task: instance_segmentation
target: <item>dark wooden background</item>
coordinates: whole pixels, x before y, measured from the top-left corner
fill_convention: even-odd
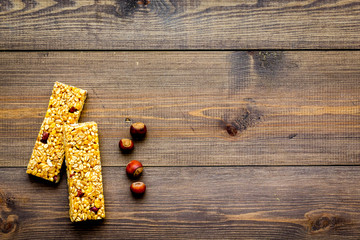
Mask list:
[[[236,239],[359,239],[360,227],[360,87],[360,2],[352,0],[326,1],[319,0],[255,1],[153,0],[147,5],[128,0],[0,0],[0,239]],[[99,223],[74,224],[69,221],[66,177],[64,173],[59,185],[53,185],[28,176],[25,172],[55,80],[88,90],[88,98],[79,122],[96,121],[99,127],[107,220]],[[143,198],[134,199],[129,192],[131,181],[125,176],[125,166],[132,159],[140,160],[146,166],[141,180],[147,184],[147,191]],[[148,127],[148,136],[144,141],[135,143],[135,151],[129,155],[122,155],[117,148],[120,137],[129,137],[128,128],[133,121],[144,121]]]

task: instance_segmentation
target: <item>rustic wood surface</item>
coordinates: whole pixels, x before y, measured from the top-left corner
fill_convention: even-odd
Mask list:
[[[360,43],[360,2],[355,0],[253,0],[223,1],[213,0],[151,0],[149,5],[139,4],[137,0],[5,0],[1,0],[0,5],[0,50],[16,49],[23,50],[76,49],[245,49],[335,49],[359,49]]]
[[[342,238],[357,239],[360,233],[359,197],[360,191],[357,186],[360,179],[359,171],[360,115],[360,53],[348,51],[251,51],[187,52],[0,52],[1,100],[0,113],[0,208],[0,237],[6,239],[78,238],[139,239],[222,239],[250,238],[255,239],[335,239]],[[107,219],[100,223],[72,224],[68,217],[67,187],[64,174],[59,185],[48,184],[26,174],[25,169],[33,147],[34,141],[45,113],[52,86],[56,80],[89,90],[88,97],[80,121],[95,121],[99,123]],[[129,136],[127,119],[146,122],[149,129],[146,141],[137,142],[134,154],[124,155],[119,152],[117,144],[120,137]],[[141,180],[149,187],[142,199],[133,199],[129,190],[130,180],[126,178],[124,166],[131,159],[141,160],[146,168]]]
[[[67,184],[64,178],[58,186],[52,186],[28,177],[25,173],[25,168],[0,168],[0,197],[1,217],[3,226],[0,235],[4,239],[52,239],[59,238],[80,239],[114,239],[118,238],[127,239],[223,239],[308,239],[337,239],[341,238],[358,239],[360,232],[360,215],[358,210],[360,206],[360,191],[356,183],[360,181],[360,167],[321,167],[147,167],[141,179],[147,183],[149,189],[142,199],[134,199],[128,190],[130,182],[124,174],[125,167],[104,167],[103,171],[107,218],[103,223],[73,225],[68,218]]]
[[[360,233],[360,170],[360,50],[360,41],[360,2],[353,0],[242,0],[222,1],[210,0],[122,0],[0,0],[0,239],[327,239],[359,239]],[[107,219],[101,222],[70,223],[68,213],[68,194],[64,170],[59,184],[51,184],[24,173],[44,116],[55,80],[89,90],[80,122],[97,121],[99,129]],[[130,182],[125,173],[125,166],[132,159],[140,160],[146,168],[140,179],[147,184],[147,193],[141,198],[134,198],[129,191]],[[129,136],[129,125],[136,121],[146,122],[149,131],[146,140],[136,143],[133,154],[122,155],[118,148],[118,139]]]
[[[26,166],[32,151],[33,145],[46,111],[53,83],[59,81],[83,88],[88,90],[88,97],[80,121],[96,121],[99,125],[103,166],[124,166],[131,158],[139,159],[149,166],[256,165],[351,165],[360,163],[360,70],[360,52],[317,51],[305,52],[272,51],[258,52],[223,52],[16,52],[0,53],[1,96],[0,117],[1,123],[0,166]],[[129,137],[130,122],[125,122],[126,117],[133,121],[144,121],[150,129],[146,141],[136,143],[134,153],[126,156],[120,154],[117,145],[120,137]]]

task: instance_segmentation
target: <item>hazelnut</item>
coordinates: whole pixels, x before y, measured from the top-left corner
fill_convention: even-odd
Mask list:
[[[127,164],[126,171],[127,175],[132,178],[136,178],[141,175],[141,174],[143,170],[143,166],[140,161],[135,160],[133,160]]]
[[[147,130],[146,125],[144,123],[140,122],[135,122],[137,123],[133,123],[130,128],[130,132],[131,136],[135,139],[143,139],[145,137]]]
[[[144,193],[146,189],[146,185],[142,182],[135,182],[131,184],[130,189],[133,194],[137,196],[139,196],[143,194],[144,194]]]
[[[47,144],[47,141],[49,137],[49,133],[47,132],[43,132],[42,136],[40,141],[45,144]]]
[[[132,140],[130,139],[124,139],[126,138],[119,140],[119,147],[122,152],[127,153],[131,152],[133,150],[134,146],[134,144]]]

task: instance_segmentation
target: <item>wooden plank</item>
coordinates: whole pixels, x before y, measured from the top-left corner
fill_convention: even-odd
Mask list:
[[[86,0],[58,1],[2,0],[0,7],[0,50],[29,49],[41,50],[58,49],[164,49],[320,49],[359,49],[360,43],[360,2],[353,0],[324,1],[314,0],[299,0],[276,1],[254,0],[224,1],[212,0],[152,0],[146,7],[135,0],[102,0],[90,1]]]
[[[89,94],[80,121],[95,121],[99,124],[102,159],[105,166],[123,166],[131,159],[142,160],[146,165],[159,166],[241,165],[352,165],[360,163],[360,60],[360,52],[315,51],[287,52],[271,52],[26,52],[4,52],[0,54],[1,93],[0,98],[0,166],[26,166],[46,110],[53,83],[59,81],[87,89]],[[144,121],[149,129],[146,141],[135,143],[135,151],[129,155],[121,155],[117,146],[120,138],[129,136],[129,124],[126,118],[136,121]]]
[[[124,167],[103,167],[105,201],[107,214],[106,219],[102,224],[91,224],[77,225],[71,224],[68,215],[68,203],[66,182],[64,178],[57,187],[45,184],[27,176],[24,168],[0,168],[1,220],[7,224],[6,231],[0,231],[0,238],[35,239],[54,238],[60,236],[67,239],[87,238],[96,239],[210,239],[268,238],[275,239],[302,239],[309,238],[332,239],[344,238],[357,240],[360,233],[360,215],[358,210],[360,206],[360,191],[356,184],[360,181],[360,167],[207,167],[145,167],[144,174],[141,179],[147,184],[147,191],[142,199],[134,199],[129,192],[130,181],[126,176]]]

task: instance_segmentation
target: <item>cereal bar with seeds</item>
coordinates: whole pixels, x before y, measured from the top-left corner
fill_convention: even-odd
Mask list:
[[[67,165],[67,178],[69,193],[69,204],[70,208],[69,212],[71,221],[74,222],[89,220],[95,220],[105,218],[104,200],[102,178],[100,156],[97,124],[94,122],[86,122],[77,124],[65,125],[64,136],[66,167]]]
[[[77,123],[85,101],[87,92],[86,90],[63,84],[59,82],[55,82],[50,99],[47,111],[35,144],[27,169],[27,173],[51,181],[58,182],[60,179],[59,174],[63,161],[65,153],[63,135],[63,126],[66,124],[70,124]]]

